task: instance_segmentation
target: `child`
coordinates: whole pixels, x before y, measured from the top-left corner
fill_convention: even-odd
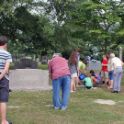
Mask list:
[[[93,85],[96,86],[100,83],[101,79],[100,75],[94,74],[96,73],[92,70],[90,70],[91,78],[93,82]]]
[[[91,79],[89,75],[87,75],[86,79],[85,77],[83,81],[84,83],[85,88],[90,89],[93,87],[92,79]]]
[[[6,111],[7,105],[9,94],[9,79],[8,74],[9,70],[10,62],[12,62],[12,58],[10,53],[8,52],[7,51],[7,44],[8,40],[6,36],[0,36],[0,110],[1,120],[1,124],[12,124],[12,123],[7,121],[6,116]]]
[[[81,74],[79,77],[80,80],[82,80],[85,87],[85,88],[90,89],[93,87],[92,79],[91,79],[89,74],[85,75],[87,74]]]

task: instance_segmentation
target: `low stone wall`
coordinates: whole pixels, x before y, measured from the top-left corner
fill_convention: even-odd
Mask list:
[[[10,89],[15,90],[50,90],[51,88],[51,86],[49,84],[49,79],[48,72],[47,70],[31,69],[17,69],[15,70],[11,70],[10,73]]]

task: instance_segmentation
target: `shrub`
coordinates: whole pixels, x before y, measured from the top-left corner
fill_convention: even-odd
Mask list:
[[[15,69],[15,67],[14,63],[12,63],[11,62],[10,67],[11,70]]]
[[[38,69],[47,70],[48,70],[48,65],[46,64],[39,64],[38,67]]]

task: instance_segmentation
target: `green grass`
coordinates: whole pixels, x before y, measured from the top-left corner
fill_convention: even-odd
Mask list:
[[[38,67],[38,69],[47,70],[48,70],[48,64],[39,64]]]
[[[58,110],[56,111],[51,107],[52,103],[52,92],[50,91],[13,91],[10,96],[10,100],[8,106],[8,119],[13,121],[14,124],[124,124],[124,91],[119,94],[114,94],[110,93],[107,89],[103,88],[97,88],[99,89],[92,90],[80,89],[75,93],[71,94],[69,107],[66,111],[62,111]],[[109,99],[113,100],[118,103],[117,104],[112,106],[108,105],[103,105],[92,102],[97,99]]]

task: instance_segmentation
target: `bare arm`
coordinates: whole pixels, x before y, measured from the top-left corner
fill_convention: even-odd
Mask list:
[[[2,70],[0,76],[0,80],[9,72],[10,62],[6,62],[5,65],[4,69]]]

